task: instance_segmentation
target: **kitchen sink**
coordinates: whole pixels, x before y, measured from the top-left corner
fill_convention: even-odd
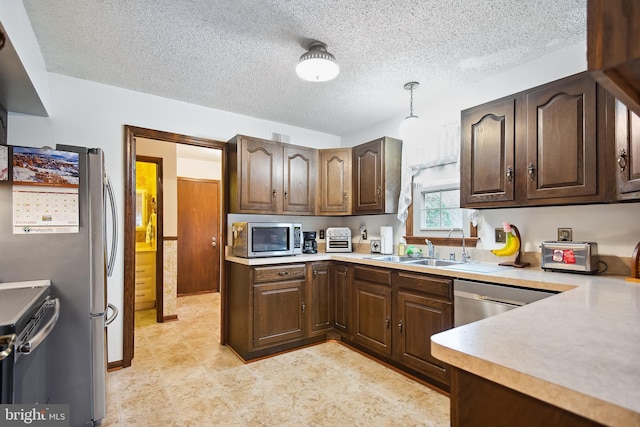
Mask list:
[[[384,256],[377,256],[366,258],[372,260],[392,262],[403,263],[415,265],[438,266],[447,266],[461,264],[463,263],[460,261],[454,261],[441,259],[429,258],[419,258],[406,256],[390,255]]]
[[[386,255],[382,256],[377,256],[365,258],[367,259],[380,261],[395,262],[402,262],[400,263],[408,262],[417,261],[421,259],[422,258],[416,258],[407,256],[389,255]]]
[[[420,259],[411,259],[411,261],[404,261],[413,265],[439,266],[447,266],[458,265],[463,264],[462,261],[456,261],[440,259],[426,258]]]

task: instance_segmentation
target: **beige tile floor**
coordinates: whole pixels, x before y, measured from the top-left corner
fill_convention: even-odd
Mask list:
[[[220,297],[218,293],[178,298],[178,321],[159,324],[155,322],[155,310],[136,311],[135,356],[131,367],[109,373],[107,381],[107,416],[102,427],[123,426],[377,426],[449,426],[449,398],[386,367],[336,342],[329,342],[283,354],[245,365],[227,348],[219,344],[219,315]]]

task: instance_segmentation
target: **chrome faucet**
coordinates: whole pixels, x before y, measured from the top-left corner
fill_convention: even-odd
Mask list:
[[[428,246],[428,257],[431,258],[435,258],[434,251],[434,246],[430,240],[429,239],[425,239],[425,242]]]
[[[449,238],[454,231],[458,231],[461,232],[462,236],[462,262],[467,262],[470,257],[467,253],[465,247],[465,237],[463,229],[459,228],[453,228],[449,231],[448,236]]]

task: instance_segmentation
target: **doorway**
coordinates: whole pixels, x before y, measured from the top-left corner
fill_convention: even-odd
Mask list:
[[[123,359],[121,363],[115,362],[112,367],[129,367],[134,356],[135,302],[135,272],[136,192],[135,180],[136,176],[136,139],[145,139],[189,146],[195,146],[219,150],[221,154],[221,177],[224,177],[226,170],[225,142],[200,138],[196,137],[125,125],[125,196],[124,231],[125,238],[124,245],[124,296],[123,319],[124,324],[123,337]],[[218,218],[219,230],[226,230],[226,210],[224,180],[221,178],[219,189],[220,208]],[[224,251],[220,249],[219,254],[220,265],[218,273],[219,278],[224,277]],[[224,249],[226,237],[224,232],[219,233],[217,246]],[[226,287],[224,280],[219,280],[219,290],[223,301]],[[223,323],[225,307],[221,305],[221,331],[227,330]],[[221,344],[225,343],[225,337],[221,333]],[[164,242],[158,241],[158,247],[163,246]],[[161,272],[163,266],[159,266],[158,271]],[[164,241],[170,237],[164,236]],[[165,197],[165,205],[168,203]]]
[[[156,312],[156,322],[163,322],[163,256],[162,245],[157,242],[164,242],[163,229],[163,158],[144,156],[136,154],[136,183],[135,220],[136,224],[135,241],[135,310],[153,308]]]

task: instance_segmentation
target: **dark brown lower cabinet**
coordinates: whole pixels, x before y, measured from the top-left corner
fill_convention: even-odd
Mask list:
[[[307,303],[306,294],[306,264],[293,264],[252,267],[231,262],[226,262],[227,279],[227,344],[246,361],[303,345],[308,343],[306,320]]]
[[[324,333],[333,328],[334,322],[334,303],[335,293],[331,282],[330,269],[330,262],[315,262],[309,264],[309,270],[308,275],[310,276],[307,299],[310,306],[307,312],[307,316],[309,328],[309,335],[313,336]]]
[[[447,390],[449,382],[448,366],[430,355],[430,336],[452,327],[452,283],[451,279],[410,272],[338,262],[320,261],[316,262],[262,266],[249,266],[227,261],[227,307],[227,344],[244,359],[249,360],[325,340],[331,332],[337,332],[344,342],[381,360]]]
[[[354,315],[355,327],[353,341],[383,356],[392,356],[391,337],[391,271],[383,269],[357,266],[354,269],[354,276],[353,285],[355,294],[354,299]]]
[[[303,315],[306,308],[304,300],[304,280],[289,280],[285,281],[253,285],[253,347],[257,348],[279,344],[294,340],[304,338],[304,320]]]
[[[351,304],[350,265],[342,263],[333,263],[331,270],[331,277],[335,293],[334,302],[334,329],[343,336],[349,337],[350,332]]]
[[[393,316],[395,329],[393,345],[394,349],[394,357],[398,362],[443,384],[448,385],[449,381],[448,365],[432,356],[430,348],[430,336],[453,327],[452,281],[447,278],[441,278],[417,273],[397,271],[393,273],[392,280],[394,293]]]
[[[593,427],[602,425],[568,411],[457,368],[451,368],[451,427],[465,427],[469,426],[480,427],[536,427],[543,426],[566,427]]]

